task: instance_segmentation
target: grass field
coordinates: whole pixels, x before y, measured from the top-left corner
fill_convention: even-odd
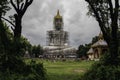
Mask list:
[[[49,61],[44,60],[36,59],[37,62],[42,62],[47,72],[48,80],[78,80],[79,77],[85,73],[85,71],[87,71],[94,62],[92,61],[78,61],[80,62],[76,61],[78,62],[72,61],[64,61],[66,62],[58,61],[55,62]]]

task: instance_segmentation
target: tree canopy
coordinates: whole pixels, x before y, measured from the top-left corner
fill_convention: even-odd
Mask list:
[[[85,0],[89,5],[89,14],[95,17],[103,34],[103,36],[106,41],[108,45],[109,49],[110,63],[113,64],[117,64],[119,63],[118,59],[117,59],[119,55],[118,50],[119,45],[118,34],[118,29],[120,17],[120,9],[119,0]]]
[[[21,58],[21,55],[25,55],[24,54],[26,50],[31,51],[28,49],[31,49],[31,45],[27,39],[22,36],[21,37],[22,25],[22,20],[23,16],[25,13],[27,9],[32,3],[33,0],[10,0],[10,2],[9,2],[6,0],[0,0],[0,80],[34,80],[32,79],[39,80],[46,80],[45,71],[43,65],[40,63],[36,63],[34,60],[30,60],[28,64],[26,64],[23,58],[23,56]],[[11,8],[7,5],[10,3],[11,3],[16,12],[13,17],[14,17],[15,21],[16,22],[6,19],[2,16],[6,15],[4,14]],[[13,34],[10,30],[9,27],[4,21],[4,20],[8,21],[11,25],[13,30]]]
[[[10,7],[6,5],[9,3],[8,0],[0,0],[0,19],[2,15],[5,15],[6,11],[7,11],[11,8]]]

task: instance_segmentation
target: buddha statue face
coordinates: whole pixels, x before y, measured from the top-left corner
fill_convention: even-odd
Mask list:
[[[55,30],[62,30],[63,24],[62,16],[59,14],[59,10],[58,10],[57,14],[54,18],[54,26]]]
[[[55,29],[57,30],[61,30],[62,28],[62,23],[63,25],[62,20],[63,19],[56,19],[55,22]]]

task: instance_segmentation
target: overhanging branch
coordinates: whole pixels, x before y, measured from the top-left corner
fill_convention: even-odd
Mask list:
[[[2,19],[8,22],[14,27],[16,26],[9,20],[3,17],[1,17]]]
[[[10,0],[11,5],[13,6],[16,12],[18,12],[18,10],[16,6],[13,2],[13,0]]]
[[[24,3],[24,7],[22,11],[22,14],[23,16],[28,7],[32,4],[33,0],[26,0],[25,5]]]
[[[91,8],[93,11],[93,12],[95,15],[96,20],[97,20],[102,31],[105,39],[107,42],[108,44],[109,42],[110,37],[107,32],[108,30],[103,23],[103,21],[102,21],[98,12],[94,6],[96,6],[94,4],[89,1],[91,0],[86,0],[89,4]],[[97,4],[96,3],[96,5],[97,5]]]
[[[112,20],[113,17],[113,5],[111,0],[108,0],[108,3],[110,7],[109,10],[110,8],[110,14]]]

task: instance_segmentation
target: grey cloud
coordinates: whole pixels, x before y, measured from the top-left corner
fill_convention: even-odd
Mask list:
[[[87,11],[87,6],[86,2],[83,1],[85,0],[34,0],[32,5],[30,6],[25,15],[23,21],[23,29],[22,34],[29,39],[29,41],[33,44],[37,44],[46,45],[46,40],[47,34],[46,36],[46,31],[51,30],[53,27],[53,19],[56,14],[57,10],[60,9],[60,12],[63,17],[64,21],[64,29],[69,32],[70,40],[70,45],[73,46],[77,47],[78,46],[81,44],[89,43],[91,41],[92,37],[98,34],[99,32],[99,28],[97,23],[94,19],[90,17],[90,18],[86,15]]]

